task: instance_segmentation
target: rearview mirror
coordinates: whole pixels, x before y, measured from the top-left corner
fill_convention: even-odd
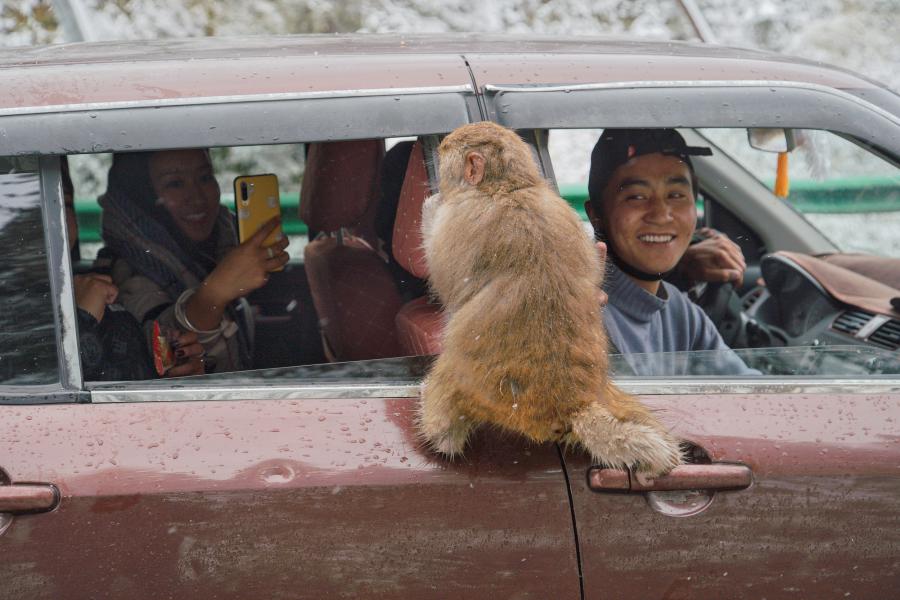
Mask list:
[[[775,128],[748,128],[748,140],[751,147],[764,152],[777,153],[790,152],[796,147],[793,130],[789,129]]]

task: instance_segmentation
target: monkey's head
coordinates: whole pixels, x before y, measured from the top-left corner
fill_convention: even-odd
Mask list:
[[[538,184],[542,179],[528,145],[514,132],[502,126],[488,122],[480,122],[459,127],[444,138],[439,147],[439,172],[441,195],[446,198],[452,193],[474,187],[489,195],[506,192]]]

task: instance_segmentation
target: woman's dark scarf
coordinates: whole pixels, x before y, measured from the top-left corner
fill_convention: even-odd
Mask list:
[[[135,272],[153,281],[174,301],[187,289],[196,288],[215,267],[218,259],[238,244],[233,215],[227,208],[220,206],[215,226],[209,240],[200,243],[193,242],[183,235],[165,208],[159,204],[149,173],[149,160],[153,152],[115,153],[109,172],[106,192],[98,199],[102,209],[102,237],[105,245],[114,256],[125,260]],[[246,323],[235,302],[226,309],[230,318],[238,323],[242,363],[249,366],[249,346]]]

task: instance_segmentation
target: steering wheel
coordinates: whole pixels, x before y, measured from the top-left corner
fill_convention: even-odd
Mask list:
[[[695,302],[705,311],[717,328],[724,342],[730,347],[746,347],[746,334],[744,330],[744,320],[740,301],[731,282],[707,282]]]
[[[744,313],[741,300],[731,282],[707,282],[695,301],[706,313],[716,326],[724,342],[731,348],[753,348],[779,346],[783,345],[779,338],[772,333],[767,326],[748,316]]]

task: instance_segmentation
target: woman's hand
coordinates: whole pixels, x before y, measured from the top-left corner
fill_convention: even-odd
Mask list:
[[[90,274],[74,276],[74,289],[76,305],[92,315],[98,322],[102,321],[106,306],[116,300],[118,293],[118,288],[113,284],[110,276],[91,273]]]
[[[198,335],[193,332],[174,331],[172,335],[172,344],[175,349],[176,364],[165,373],[164,377],[176,377],[194,375],[200,375],[205,373],[205,366],[203,361],[203,357],[205,353],[203,346],[198,342]]]
[[[207,277],[185,305],[185,315],[193,327],[202,331],[214,330],[220,325],[226,306],[235,299],[242,297],[263,286],[268,280],[269,272],[284,266],[289,261],[289,256],[284,250],[289,242],[284,236],[269,248],[262,245],[265,239],[279,224],[278,218],[273,218],[266,223],[253,236],[237,247],[230,251]]]
[[[279,224],[278,218],[273,218],[267,222],[250,238],[227,254],[207,278],[204,284],[211,297],[221,303],[226,304],[263,286],[268,281],[269,273],[285,265],[289,259],[285,249],[289,243],[285,235],[271,246],[265,248],[262,243]]]

